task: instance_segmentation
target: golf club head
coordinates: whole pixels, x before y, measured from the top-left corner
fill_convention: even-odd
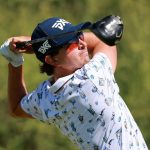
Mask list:
[[[116,45],[120,40],[122,36],[123,32],[123,23],[120,17],[119,16],[109,15],[111,16],[107,16],[100,20],[92,24],[92,25],[90,29],[95,35],[105,43],[109,45],[110,46]]]

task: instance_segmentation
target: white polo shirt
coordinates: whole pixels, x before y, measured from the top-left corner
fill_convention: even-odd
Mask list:
[[[53,123],[74,143],[78,145],[80,149],[85,150],[148,150],[142,135],[134,120],[122,98],[120,97],[119,93],[119,89],[115,81],[114,76],[112,72],[112,68],[109,59],[102,53],[98,53],[92,58],[88,64],[84,65],[81,69],[78,70],[73,74],[59,79],[51,86],[48,80],[39,85],[37,89],[22,99],[21,104],[23,110],[31,115],[35,118],[39,120],[43,121],[49,124]]]

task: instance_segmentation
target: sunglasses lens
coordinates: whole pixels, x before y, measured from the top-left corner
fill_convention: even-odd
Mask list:
[[[71,43],[67,49],[67,53],[69,53],[73,51],[74,49],[78,48],[78,43]]]
[[[84,40],[84,36],[82,32],[78,32],[76,36],[73,40],[69,41],[69,43],[79,43],[79,39],[82,40]]]

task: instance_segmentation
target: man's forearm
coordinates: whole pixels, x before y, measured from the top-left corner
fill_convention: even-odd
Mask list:
[[[20,110],[18,109],[18,105],[20,108],[20,101],[27,93],[26,87],[24,82],[23,73],[23,67],[22,65],[18,67],[14,67],[10,64],[8,64],[8,94],[9,106],[11,115],[16,116],[17,114],[15,113],[21,113],[16,111]]]

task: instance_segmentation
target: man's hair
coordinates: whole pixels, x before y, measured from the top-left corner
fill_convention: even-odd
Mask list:
[[[46,63],[47,62],[43,62],[42,66],[41,64],[40,67],[40,73],[46,73],[48,76],[53,75],[54,71],[54,66]],[[59,46],[55,48],[55,51],[52,51],[52,52],[47,55],[50,55],[52,57],[53,57],[58,54],[61,49],[61,48],[65,47],[65,45],[63,46]]]
[[[48,76],[53,75],[54,71],[54,66],[53,66],[46,63],[42,63],[44,64],[40,65],[40,73],[46,73]]]

